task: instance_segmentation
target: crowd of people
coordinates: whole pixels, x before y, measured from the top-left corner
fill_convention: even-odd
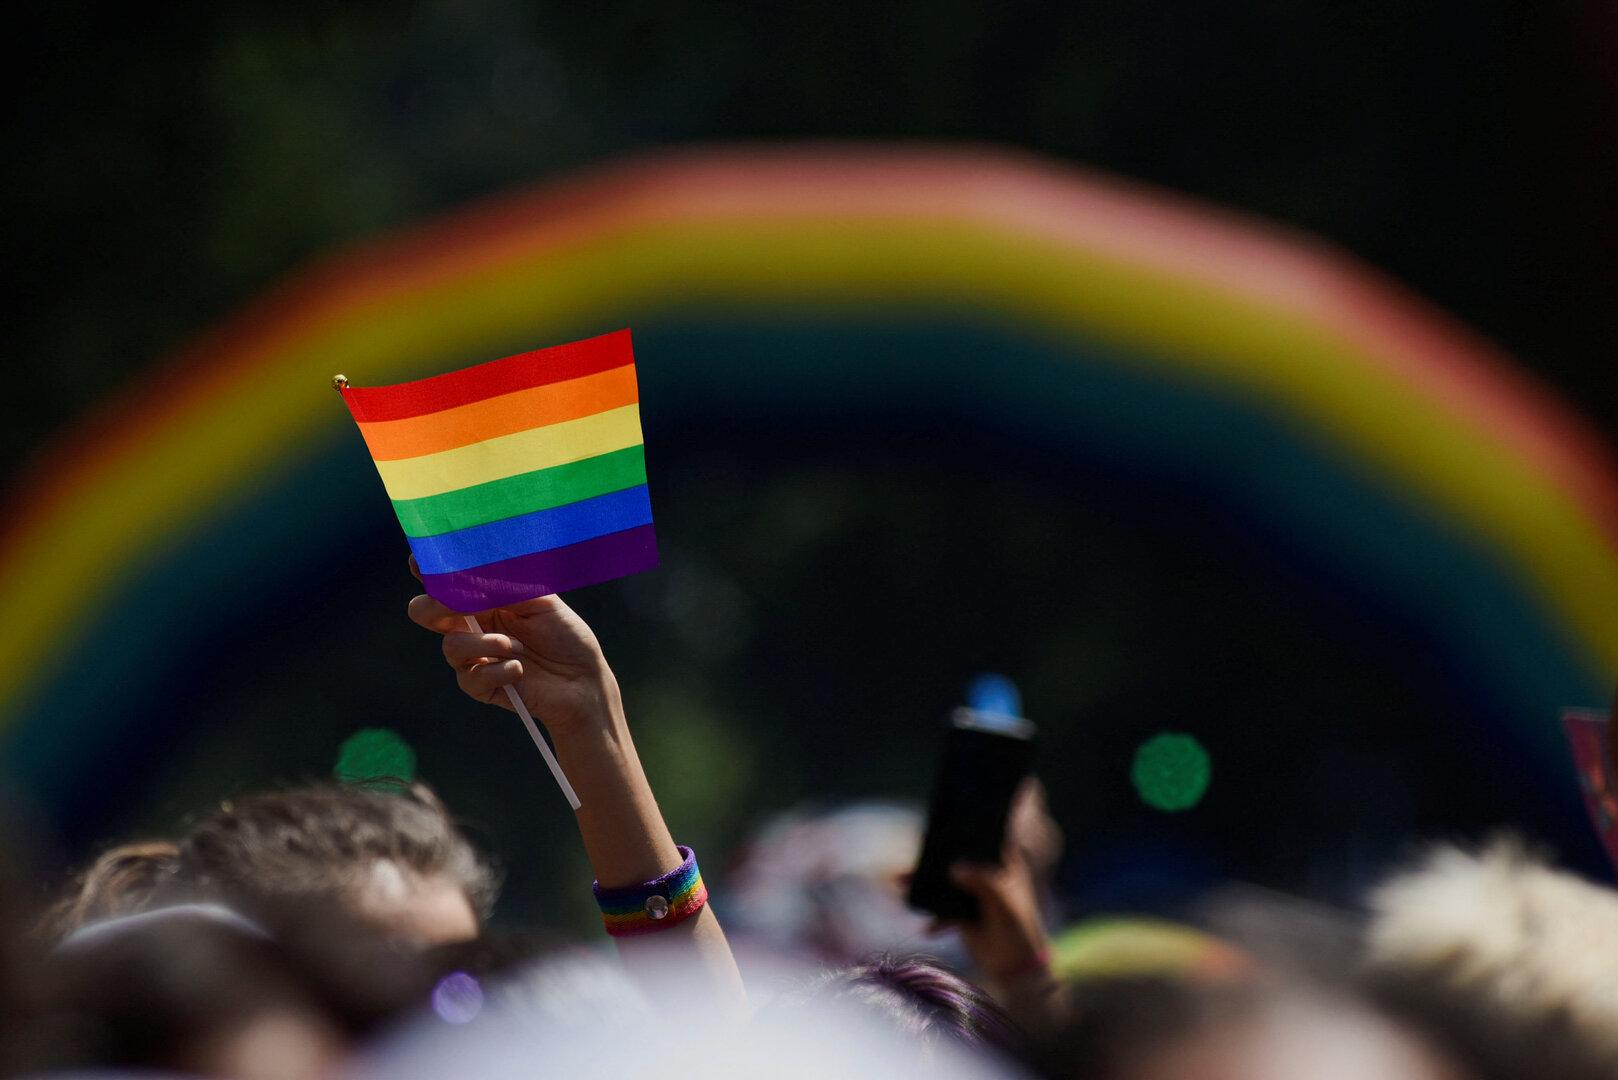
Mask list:
[[[550,729],[556,756],[582,801],[576,817],[604,920],[600,943],[490,929],[499,880],[433,791],[419,783],[328,784],[245,795],[218,806],[175,837],[130,841],[106,850],[43,911],[13,873],[0,899],[0,1066],[7,1075],[154,1075],[264,1079],[716,1075],[1043,1077],[1052,1080],[1224,1080],[1305,1077],[1321,1080],[1580,1080],[1618,1077],[1618,893],[1560,871],[1509,840],[1473,852],[1439,845],[1374,888],[1362,913],[1332,912],[1252,893],[1211,904],[1200,927],[1115,922],[1075,936],[1052,932],[1047,894],[1061,839],[1033,783],[1018,798],[1000,862],[954,866],[953,881],[977,899],[979,918],[959,925],[938,953],[896,952],[886,927],[920,919],[901,908],[898,875],[916,852],[901,810],[878,804],[774,827],[805,838],[864,885],[817,891],[813,904],[787,902],[778,884],[801,867],[745,865],[735,874],[736,949],[720,922],[730,900],[705,880],[696,853],[677,844],[641,767],[615,678],[591,629],[556,596],[482,614],[483,633],[466,632],[461,615],[418,595],[409,617],[442,636],[443,654],[466,695],[505,708],[509,686]],[[851,814],[877,826],[882,842],[858,853],[838,845]],[[793,932],[772,939],[757,912],[791,908]],[[768,860],[791,862],[793,845],[763,844]]]

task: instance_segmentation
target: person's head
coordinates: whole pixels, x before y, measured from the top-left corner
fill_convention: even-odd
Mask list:
[[[927,957],[906,957],[884,957],[831,972],[809,988],[807,997],[821,1001],[851,1007],[871,1016],[924,1047],[942,1041],[1015,1058],[1023,1052],[1023,1035],[1002,1009],[985,992]]]
[[[46,913],[42,925],[43,932],[53,940],[62,938],[81,926],[98,921],[143,911],[150,907],[154,894],[170,883],[177,869],[178,846],[168,840],[145,840],[122,844],[106,850],[80,874],[65,897]]]
[[[1372,920],[1367,933],[1367,984],[1385,1009],[1425,1029],[1480,1076],[1488,1078],[1618,1076],[1618,894],[1549,867],[1512,842],[1497,842],[1477,855],[1447,846],[1433,848],[1419,865],[1389,879],[1371,895]]]
[[[89,932],[81,930],[59,946],[42,972],[38,1021],[46,1031],[44,1068],[113,1068],[177,1070],[196,1075],[226,1075],[254,1080],[294,1080],[326,1074],[344,1052],[348,1035],[340,1018],[327,1009],[324,993],[282,945],[217,908],[183,906],[102,921]]]
[[[680,1075],[770,1078],[774,1080],[879,1080],[920,1075],[933,1080],[1007,1080],[1006,1063],[932,1030],[919,1038],[879,1007],[800,992],[776,997],[757,1012],[743,1015],[708,994],[692,993],[689,959],[658,950],[635,959],[633,978],[596,952],[584,957],[550,954],[535,967],[521,967],[500,978],[480,979],[453,965],[433,993],[432,1009],[367,1046],[362,1074],[398,1080],[441,1080],[445,1077],[476,1077],[480,1080],[529,1080],[536,1076],[626,1077]],[[480,948],[434,950],[425,956],[454,965],[470,951],[473,969],[484,959]],[[774,976],[753,983],[756,990],[766,994]]]
[[[1303,1075],[1324,1080],[1460,1080],[1461,1074],[1415,1033],[1380,1014],[1352,996],[1285,981],[1232,980],[1212,982],[1158,975],[1087,979],[1072,985],[1068,1021],[1044,1037],[1035,1058],[1038,1074],[1050,1080],[1286,1080]]]
[[[474,938],[496,890],[493,873],[425,785],[394,789],[326,784],[285,791],[260,793],[227,802],[194,825],[176,847],[171,885],[155,898],[215,899],[254,917],[294,907],[333,903],[399,938],[426,946]]]

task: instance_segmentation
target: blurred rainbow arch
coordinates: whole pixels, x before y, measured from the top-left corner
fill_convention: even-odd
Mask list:
[[[1601,439],[1484,342],[1338,253],[1299,237],[1065,167],[998,151],[820,147],[689,151],[621,164],[490,202],[319,263],[195,342],[132,394],[75,430],[31,468],[0,543],[0,744],[7,767],[31,786],[51,788],[72,743],[119,725],[119,698],[173,670],[156,631],[130,643],[122,664],[75,675],[75,694],[61,692],[72,657],[39,654],[40,629],[137,604],[178,626],[194,620],[237,579],[267,565],[319,559],[344,487],[322,504],[305,483],[326,461],[351,459],[327,379],[341,369],[362,384],[389,382],[624,325],[637,328],[650,413],[662,388],[666,408],[833,411],[851,402],[915,400],[966,423],[982,417],[1134,457],[1228,490],[1396,595],[1452,639],[1506,717],[1535,740],[1555,740],[1555,706],[1605,696],[1618,676],[1618,471]],[[713,348],[647,350],[644,328],[686,311],[747,328],[743,341],[770,343],[806,324],[843,327],[839,333],[748,356]],[[957,321],[983,328],[980,338],[924,332]],[[838,347],[864,334],[883,343],[856,356]],[[926,350],[940,340],[967,340],[958,352]]]

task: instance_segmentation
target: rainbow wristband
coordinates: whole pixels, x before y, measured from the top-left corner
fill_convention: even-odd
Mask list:
[[[706,905],[708,894],[692,850],[684,846],[677,846],[683,860],[680,866],[666,875],[635,886],[605,889],[596,881],[592,888],[602,912],[606,932],[613,937],[634,936],[662,931],[693,917]]]

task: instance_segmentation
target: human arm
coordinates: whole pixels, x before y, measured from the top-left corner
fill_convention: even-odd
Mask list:
[[[956,926],[977,970],[1007,1012],[1028,1031],[1052,1028],[1065,1017],[1068,994],[1050,969],[1050,943],[1043,912],[1041,881],[1060,855],[1062,833],[1046,812],[1043,788],[1036,780],[1029,780],[1019,792],[1008,823],[1007,838],[999,864],[956,863],[949,871],[954,884],[978,899],[979,919]]]
[[[634,746],[617,682],[591,629],[557,596],[548,596],[478,614],[485,634],[466,632],[463,615],[422,594],[410,601],[411,620],[443,636],[443,651],[464,693],[480,701],[510,709],[504,688],[511,685],[552,736],[557,759],[581,799],[576,818],[587,856],[599,882],[606,888],[625,887],[658,878],[677,868],[682,860],[656,801]],[[614,939],[630,972],[653,979],[676,962],[687,994],[694,980],[706,986],[719,1006],[736,1009],[746,1004],[740,977],[716,915],[706,905],[694,917],[650,935]]]

